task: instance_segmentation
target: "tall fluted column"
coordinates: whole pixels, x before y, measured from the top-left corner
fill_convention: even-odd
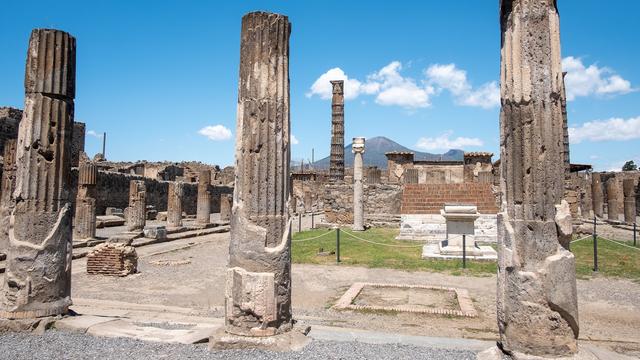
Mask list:
[[[196,219],[197,223],[202,225],[206,225],[210,223],[211,205],[211,194],[210,192],[211,174],[210,170],[202,170],[199,174],[198,181],[197,208],[197,212]]]
[[[96,232],[96,188],[98,171],[96,166],[90,162],[85,164],[81,164],[78,170],[78,190],[76,200],[76,204],[74,222],[74,238],[77,240],[95,238]]]
[[[595,216],[603,218],[604,214],[604,209],[603,205],[604,199],[603,187],[600,173],[592,173],[592,197],[593,209]]]
[[[242,22],[236,152],[236,177],[232,214],[226,290],[226,333],[245,336],[268,336],[286,332],[292,328],[291,301],[290,242],[290,223],[288,213],[289,193],[290,136],[289,99],[289,46],[290,24],[286,16],[255,11],[244,16]]]
[[[364,231],[364,210],[363,187],[363,155],[365,151],[365,138],[361,137],[357,137],[353,138],[352,147],[352,151],[354,154],[354,173],[353,177],[354,197],[353,195],[354,218],[353,231]]]
[[[146,222],[146,189],[145,182],[140,180],[130,180],[129,205],[126,216],[127,224],[127,230],[132,232],[137,231],[141,231],[144,229]]]
[[[184,186],[182,182],[172,182],[169,184],[168,193],[167,220],[168,227],[173,228],[178,228],[182,226],[182,204],[183,192]]]
[[[498,218],[499,263],[498,274],[497,314],[502,347],[505,351],[540,356],[555,357],[577,352],[578,318],[574,255],[566,249],[572,234],[571,217],[568,203],[563,200],[565,173],[563,117],[562,108],[563,87],[559,25],[559,18],[555,0],[500,0],[502,41],[501,52],[501,113],[500,117],[502,210]]]
[[[344,98],[344,80],[336,80],[331,81],[332,87],[332,134],[331,141],[330,164],[330,179],[340,181],[344,179]]]
[[[636,223],[636,194],[635,183],[634,179],[624,179],[623,182],[624,204],[624,217],[626,223]]]
[[[4,146],[3,168],[2,177],[2,191],[0,199],[0,254],[6,254],[9,242],[9,229],[11,214],[15,204],[15,202],[12,197],[16,182],[16,139],[6,139]]]
[[[9,246],[2,295],[0,299],[0,317],[13,319],[20,318],[30,318],[66,314],[70,303],[72,240],[72,220],[69,183],[75,90],[75,58],[76,42],[72,36],[62,31],[46,29],[36,29],[31,34],[27,56],[25,83],[25,109],[19,129],[16,156],[16,188],[12,196],[16,202],[12,212],[9,230]]]

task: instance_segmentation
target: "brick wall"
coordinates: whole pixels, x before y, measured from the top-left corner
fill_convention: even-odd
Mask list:
[[[464,183],[460,184],[406,184],[403,189],[401,214],[439,214],[445,203],[457,203],[472,204],[477,206],[480,213],[485,214],[496,214],[499,210],[497,204],[497,198],[492,189],[492,185],[487,183]]]

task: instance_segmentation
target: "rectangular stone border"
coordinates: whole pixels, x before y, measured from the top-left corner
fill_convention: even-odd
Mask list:
[[[463,317],[477,317],[478,314],[474,307],[471,299],[467,290],[465,289],[446,287],[423,285],[393,284],[375,283],[366,283],[356,282],[349,288],[332,308],[338,310],[370,310],[415,313],[430,314],[447,315]],[[361,305],[355,305],[352,303],[365,286],[377,288],[398,288],[440,290],[451,291],[455,292],[460,310],[453,310],[440,308],[428,309],[421,309],[411,306],[383,306]]]

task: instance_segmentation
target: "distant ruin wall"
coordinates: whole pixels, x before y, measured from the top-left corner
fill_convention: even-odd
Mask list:
[[[364,184],[364,200],[365,225],[388,225],[395,222],[399,223],[400,208],[402,192],[402,187],[399,185]],[[325,221],[329,223],[346,224],[353,224],[353,185],[350,183],[342,182],[325,185],[323,198]]]
[[[97,215],[104,215],[106,207],[114,207],[123,209],[127,207],[129,202],[129,186],[130,180],[141,180],[145,182],[147,193],[147,205],[153,205],[157,211],[166,211],[168,199],[168,186],[169,182],[150,179],[140,176],[111,172],[101,172],[98,173],[96,192],[96,201],[97,199],[96,212]],[[183,210],[187,215],[195,215],[197,210],[197,183],[184,183]],[[233,194],[233,188],[226,186],[211,186],[212,195],[211,200],[211,212],[216,213],[220,211],[220,194]],[[77,190],[77,170],[72,170],[72,179],[73,199],[75,199]]]

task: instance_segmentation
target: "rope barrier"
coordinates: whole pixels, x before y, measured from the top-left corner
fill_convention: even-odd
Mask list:
[[[358,240],[368,243],[376,245],[389,247],[402,248],[415,248],[422,247],[425,245],[424,244],[407,246],[401,245],[396,245],[380,243],[375,242],[361,238],[343,229],[342,232]]]
[[[616,241],[601,237],[598,238],[617,244],[621,246],[627,247],[632,249],[640,251],[640,248],[635,247]]]
[[[328,232],[315,237],[310,238],[306,239],[296,240],[292,240],[292,242],[305,242],[315,240],[325,236],[332,233],[336,231],[334,228],[333,230],[332,230]]]
[[[590,235],[579,239],[571,241],[571,245],[572,244],[576,242],[582,241],[583,240],[588,239],[593,237],[594,236]]]

